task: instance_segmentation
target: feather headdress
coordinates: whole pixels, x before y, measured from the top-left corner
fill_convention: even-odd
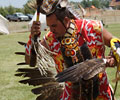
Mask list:
[[[36,0],[31,0],[27,2],[28,7],[32,8],[33,9],[37,9],[37,4]]]

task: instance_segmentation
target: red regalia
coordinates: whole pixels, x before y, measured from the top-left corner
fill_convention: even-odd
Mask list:
[[[104,41],[102,35],[102,29],[103,27],[101,22],[99,21],[94,20],[80,19],[81,20],[77,20],[71,21],[75,24],[76,28],[76,32],[75,30],[74,34],[77,38],[78,41],[77,42],[79,47],[85,42],[84,39],[87,41],[87,44],[91,52],[93,57],[98,58],[104,57],[104,50],[105,52]],[[49,32],[45,35],[44,39],[46,42],[48,46],[51,51],[56,53],[58,54],[53,56],[53,57],[55,61],[56,65],[56,69],[58,73],[63,71],[65,68],[65,62],[60,49],[61,43],[57,40],[52,32]],[[99,85],[98,87],[99,93],[96,97],[95,100],[112,100],[111,91],[107,77],[106,72],[102,73],[99,73],[98,77],[99,79]],[[71,88],[71,82],[65,82],[65,87],[63,92],[60,98],[60,100],[71,100],[71,93],[73,92]],[[30,48],[27,47],[31,47],[28,45],[32,42],[29,41],[26,48],[27,52],[29,51],[30,53]],[[75,57],[71,58],[74,59],[75,59]]]

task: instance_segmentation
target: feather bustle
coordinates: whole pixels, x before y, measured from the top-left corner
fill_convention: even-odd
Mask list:
[[[75,81],[73,82],[78,81],[81,79],[88,80],[91,78],[92,78],[97,74],[103,71],[104,71],[105,67],[105,64],[102,59],[89,59],[91,60],[87,60],[81,63],[79,63],[67,69],[56,76],[58,82],[71,81]]]

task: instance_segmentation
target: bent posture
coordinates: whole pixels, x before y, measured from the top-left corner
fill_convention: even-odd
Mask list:
[[[55,53],[56,54],[52,56],[55,62],[56,66],[55,66],[58,73],[59,73],[70,67],[71,67],[86,60],[94,58],[107,58],[105,67],[111,67],[115,66],[116,62],[115,63],[115,58],[112,56],[105,57],[105,45],[109,47],[110,47],[110,42],[112,38],[114,38],[111,33],[104,29],[102,24],[101,21],[84,19],[79,19],[74,11],[70,9],[70,6],[68,6],[66,0],[61,0],[63,1],[57,0],[52,0],[52,3],[48,0],[43,0],[43,1],[42,5],[40,2],[41,9],[41,13],[45,14],[46,16],[47,25],[49,26],[50,32],[47,33],[41,41],[41,44],[46,48]],[[65,82],[64,90],[60,97],[59,98],[58,96],[59,100],[113,100],[113,93],[111,88],[109,85],[108,79],[105,70],[102,70],[102,72],[98,73],[88,80],[83,80],[85,79],[79,80],[79,79],[76,81],[72,80],[72,82],[66,81]],[[40,27],[40,22],[36,21],[34,21],[32,26],[31,29],[30,39],[28,43],[27,46],[32,48],[33,50],[33,46],[30,41],[35,39],[34,38],[36,34],[39,38],[41,35]],[[27,50],[26,48],[26,63],[30,64],[30,60],[31,61],[37,62],[35,61],[36,56],[34,54],[34,59],[31,59],[33,55],[30,54],[34,52],[29,52],[28,48]],[[68,75],[71,73],[67,73]],[[100,63],[100,61],[97,62]],[[76,72],[79,73],[79,71]]]

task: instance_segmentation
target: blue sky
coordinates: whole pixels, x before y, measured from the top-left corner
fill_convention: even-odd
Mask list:
[[[11,5],[14,7],[21,8],[22,8],[24,4],[27,4],[25,3],[29,0],[0,0],[0,8],[1,6],[4,7]],[[80,0],[68,0],[71,1],[82,1]]]
[[[24,4],[27,4],[25,3],[29,0],[0,0],[0,8],[2,6],[3,7],[11,5],[18,8],[22,8]]]

